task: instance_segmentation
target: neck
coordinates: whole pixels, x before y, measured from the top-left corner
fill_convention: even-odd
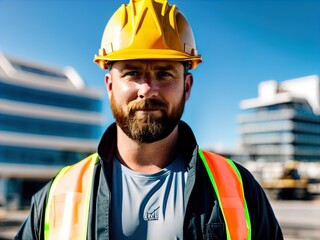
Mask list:
[[[127,137],[119,127],[117,127],[117,156],[120,162],[126,166],[134,171],[145,173],[154,173],[159,171],[173,161],[177,154],[176,143],[177,145],[178,131],[178,125],[171,133],[170,135],[163,139],[152,143],[138,143]]]

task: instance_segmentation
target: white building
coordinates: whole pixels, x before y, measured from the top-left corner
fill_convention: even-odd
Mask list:
[[[27,205],[32,194],[58,171],[61,167],[75,162],[96,151],[97,144],[102,132],[102,126],[104,122],[102,107],[103,92],[99,89],[88,88],[78,73],[72,67],[59,68],[10,57],[0,53],[0,204]]]
[[[238,117],[241,148],[250,153],[252,159],[256,160],[261,159],[268,161],[273,161],[284,162],[289,160],[308,161],[320,161],[320,80],[319,76],[309,76],[285,81],[279,83],[273,80],[259,83],[258,97],[241,101],[240,106],[244,113]]]

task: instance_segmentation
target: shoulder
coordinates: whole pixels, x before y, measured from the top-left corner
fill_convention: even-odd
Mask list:
[[[250,189],[260,187],[260,185],[256,180],[255,178],[249,170],[245,167],[237,162],[233,161],[235,165],[239,171],[241,175],[244,186],[245,186]]]
[[[245,197],[249,211],[250,219],[251,219],[252,235],[254,239],[283,239],[282,231],[274,213],[271,205],[263,189],[253,176],[245,167],[240,164],[235,162],[235,166],[236,165],[240,173],[242,179]]]
[[[44,214],[48,195],[52,181],[49,181],[46,185],[35,194],[33,195],[31,205],[31,211],[30,216],[33,220],[33,223],[38,229],[41,228],[41,227],[43,223]]]
[[[39,239],[39,235],[40,237],[43,233],[44,219],[44,214],[47,196],[50,188],[51,184],[52,181],[50,181],[40,190],[35,194],[33,196],[31,202],[30,211],[29,215],[25,221],[24,221],[16,235],[14,239],[16,240],[25,239],[35,239],[33,240]]]
[[[251,201],[254,206],[257,202],[263,202],[267,200],[267,198],[263,189],[261,186],[249,170],[242,165],[234,161],[233,161],[235,164],[240,173],[242,180],[245,194],[246,198],[250,205]]]
[[[34,194],[32,198],[32,202],[37,204],[38,206],[41,205],[46,202],[46,200],[48,193],[49,192],[52,181],[52,180],[50,181],[36,193]]]

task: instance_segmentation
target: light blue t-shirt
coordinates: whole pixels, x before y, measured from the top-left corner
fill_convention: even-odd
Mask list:
[[[147,239],[183,239],[183,221],[185,212],[184,191],[187,175],[186,167],[181,157],[177,157],[169,166],[154,174],[144,174],[133,171],[123,165],[115,158],[113,162],[112,196],[111,203],[112,213],[110,221],[110,231],[111,239],[121,240],[122,239],[136,239],[140,240]]]

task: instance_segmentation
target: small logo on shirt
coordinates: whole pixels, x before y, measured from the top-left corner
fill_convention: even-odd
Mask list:
[[[159,218],[159,210],[160,206],[155,209],[151,209],[145,213],[144,220],[147,221],[151,221],[158,220]]]

